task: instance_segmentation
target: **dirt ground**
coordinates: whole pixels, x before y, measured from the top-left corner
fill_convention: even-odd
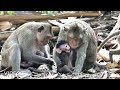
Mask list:
[[[17,72],[18,73],[14,72],[8,72],[0,74],[0,79],[120,79],[120,69],[118,68],[111,68],[113,69],[103,70],[99,71],[101,72],[91,73],[80,73],[79,75],[75,76],[68,74],[64,74],[56,73],[55,70],[49,72],[41,73],[36,73],[32,72],[32,73],[28,71],[26,74],[26,72],[22,72],[21,74]],[[97,31],[98,33],[102,33],[101,38],[102,40],[107,37],[109,33],[113,28],[116,23],[117,19],[113,19],[112,17],[118,17],[118,16],[120,12],[120,11],[113,11],[110,13],[108,13],[100,17],[98,17],[91,21],[85,21],[89,23],[92,28],[95,28],[99,26],[107,25],[107,27],[105,29]],[[41,68],[39,69],[47,70],[47,67],[44,65],[40,67],[43,67]],[[106,64],[110,62],[102,61],[98,63],[101,64]],[[99,41],[99,36],[98,39]]]

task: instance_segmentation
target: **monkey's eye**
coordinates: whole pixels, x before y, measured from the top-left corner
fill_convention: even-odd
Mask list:
[[[38,27],[38,32],[40,32],[45,29],[44,28],[42,25],[39,29]]]

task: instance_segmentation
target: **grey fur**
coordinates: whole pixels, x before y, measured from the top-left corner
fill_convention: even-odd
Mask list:
[[[51,25],[49,23],[35,22],[29,22],[27,23],[26,23],[17,28],[8,38],[5,42],[1,50],[1,54],[2,58],[1,64],[0,66],[3,67],[12,67],[12,70],[15,71],[19,71],[20,69],[20,64],[22,59],[25,60],[26,60],[36,63],[40,64],[43,63],[50,65],[53,65],[53,60],[52,62],[50,58],[46,58],[42,56],[38,55],[36,55],[37,50],[38,51],[41,51],[45,53],[46,53],[44,49],[44,46],[46,45],[43,45],[41,40],[43,40],[46,35],[51,35],[51,36],[53,35],[50,29],[51,29]],[[41,34],[37,36],[38,30],[42,25],[44,28],[44,33]]]
[[[82,70],[86,70],[87,68],[87,70],[93,67],[96,60],[97,52],[96,53],[97,47],[97,41],[96,36],[94,31],[86,22],[79,20],[73,20],[73,21],[66,23],[65,24],[60,26],[61,27],[60,30],[58,37],[58,38],[57,42],[61,40],[65,40],[68,41],[67,37],[67,33],[64,31],[64,27],[68,28],[70,29],[76,25],[79,27],[80,34],[81,32],[83,36],[82,39],[82,43],[80,43],[79,47],[75,49],[77,53],[77,58],[75,63],[75,67],[73,73],[74,74],[79,74]],[[53,50],[53,58],[56,62],[58,65],[60,62],[60,61],[57,55],[56,54],[55,50]]]

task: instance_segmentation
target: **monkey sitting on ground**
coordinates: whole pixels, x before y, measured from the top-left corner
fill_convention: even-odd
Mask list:
[[[20,66],[22,61],[27,60],[27,61],[37,65],[38,66],[42,64],[47,64],[51,70],[51,68],[54,63],[51,58],[46,57],[43,55],[42,55],[43,53],[47,55],[47,51],[45,50],[45,46],[47,45],[49,41],[53,36],[53,34],[51,28],[52,27],[49,23],[39,22],[30,22],[26,23],[17,28],[7,39],[3,45],[1,52],[2,59],[1,62],[1,66],[0,64],[1,69],[8,68],[6,67],[11,67],[12,69],[12,71],[19,71],[21,70]]]
[[[79,20],[72,20],[66,23],[61,25],[62,24],[58,24],[59,27],[60,25],[60,30],[57,41],[58,42],[62,40],[63,40],[67,41],[73,51],[74,50],[76,53],[75,66],[72,74],[75,74],[76,75],[83,71],[85,71],[89,70],[89,69],[94,67],[94,68],[98,66],[99,69],[102,70],[100,69],[105,69],[105,67],[100,65],[96,63],[97,51],[97,41],[96,36],[94,31],[90,26],[90,25],[83,21]],[[53,51],[53,59],[58,62],[60,61],[60,60],[54,49]]]
[[[111,62],[113,63],[113,59],[112,55],[120,55],[120,44],[119,46],[120,42],[120,31],[118,31],[114,32],[114,33],[110,35],[106,38],[105,39],[99,46],[98,49],[98,53],[100,50],[105,44],[109,39],[117,35],[119,36],[117,36],[118,48],[114,50],[115,49],[110,50],[109,53],[109,57]]]
[[[55,47],[54,50],[55,50],[57,55],[60,60],[61,61],[56,61],[55,59],[55,61],[57,65],[57,71],[61,73],[72,73],[73,70],[72,65],[71,53],[72,55],[70,47],[66,41],[62,40],[58,42],[57,42]]]

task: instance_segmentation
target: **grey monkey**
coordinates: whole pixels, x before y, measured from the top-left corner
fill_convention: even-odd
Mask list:
[[[12,71],[18,71],[20,70],[21,62],[25,60],[29,61],[36,64],[42,64],[44,63],[51,67],[54,63],[51,58],[48,58],[43,55],[47,53],[45,49],[45,45],[47,45],[49,41],[53,36],[52,30],[51,29],[51,25],[49,23],[39,22],[29,22],[27,23],[26,23],[17,28],[7,39],[3,45],[1,50],[1,54],[2,58],[0,67],[2,68],[0,69],[8,68],[6,67],[11,67],[12,69]]]
[[[97,39],[94,31],[90,26],[90,25],[83,21],[79,20],[72,20],[64,24],[62,24],[56,23],[56,25],[60,26],[60,30],[57,41],[58,42],[62,40],[63,40],[67,41],[71,48],[72,49],[76,52],[76,56],[75,65],[73,72],[73,74],[78,74],[83,71],[87,71],[89,69],[93,67],[94,69],[97,66],[101,68],[101,66],[96,63],[97,51]],[[55,51],[53,49],[53,58],[56,62],[57,63],[59,64],[60,59],[59,58]]]

